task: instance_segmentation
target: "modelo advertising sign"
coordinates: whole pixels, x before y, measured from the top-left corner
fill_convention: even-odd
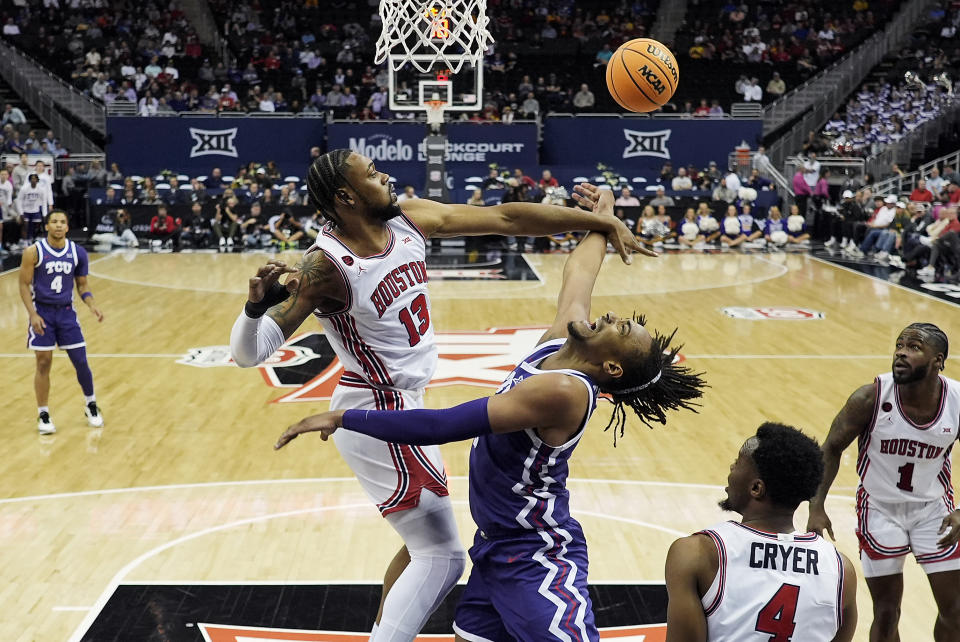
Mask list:
[[[232,175],[236,168],[251,161],[264,163],[273,159],[285,174],[301,175],[305,173],[311,146],[324,147],[325,122],[318,118],[262,118],[256,117],[234,118],[194,117],[107,117],[107,163],[117,162],[125,175],[153,175],[165,169],[196,175],[208,174],[215,167],[220,167],[225,175]]]
[[[449,167],[461,163],[495,163],[507,167],[537,166],[537,132],[535,123],[505,125],[466,123],[451,123],[446,126],[447,143],[444,160]],[[424,124],[390,123],[333,123],[328,128],[328,149],[345,148],[361,153],[376,162],[391,163],[387,170],[393,172],[402,170],[391,164],[409,162],[426,163],[428,151],[425,144],[426,128]]]
[[[587,119],[563,117],[545,118],[541,161],[543,165],[586,165],[594,167],[600,162],[620,172],[657,170],[668,160],[676,167],[692,164],[698,167],[706,167],[712,160],[724,165],[729,153],[744,141],[755,149],[762,135],[762,120],[706,119],[656,119],[591,117]],[[583,145],[585,138],[590,144]]]

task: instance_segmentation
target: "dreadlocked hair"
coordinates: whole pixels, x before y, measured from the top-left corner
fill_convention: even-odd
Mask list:
[[[927,335],[932,339],[931,343],[936,350],[943,353],[943,358],[944,364],[948,356],[949,342],[947,336],[939,327],[931,323],[917,322],[909,325],[906,329],[911,329],[919,331]]]
[[[340,220],[335,209],[336,191],[342,187],[347,181],[344,172],[347,165],[347,159],[352,152],[348,149],[336,149],[318,157],[309,167],[306,180],[310,201],[323,217],[335,225],[340,225]]]
[[[642,355],[632,355],[623,362],[624,375],[611,384],[601,385],[599,390],[612,396],[614,407],[610,420],[604,430],[614,429],[614,447],[618,437],[623,437],[629,407],[642,422],[652,429],[651,421],[666,424],[666,410],[688,409],[696,412],[699,404],[691,401],[702,397],[702,389],[707,385],[702,377],[703,373],[695,373],[688,367],[675,363],[675,358],[682,346],[669,347],[677,331],[675,328],[668,336],[654,331],[649,352]],[[645,316],[635,314],[633,319],[641,325],[645,325]]]

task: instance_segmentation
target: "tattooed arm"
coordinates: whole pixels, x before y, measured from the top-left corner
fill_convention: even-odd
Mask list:
[[[291,271],[288,267],[285,271],[291,273],[284,285],[290,296],[282,302],[268,309],[267,316],[274,320],[283,332],[284,338],[288,339],[315,309],[327,312],[334,312],[344,308],[348,299],[347,286],[339,270],[331,262],[322,251],[314,251],[304,256],[302,262]],[[249,301],[256,302],[262,299],[262,292],[256,301],[248,296]],[[268,281],[264,286],[269,287],[272,281]],[[250,294],[254,294],[252,282]],[[279,267],[284,267],[282,263],[277,263]],[[281,272],[275,276],[280,277]]]
[[[256,275],[249,280],[248,305],[236,320],[231,333],[231,354],[236,364],[241,367],[251,367],[263,362],[286,341],[315,309],[327,312],[335,312],[346,309],[349,301],[348,286],[339,270],[327,258],[322,251],[314,251],[304,256],[303,261],[295,268],[288,267],[285,263],[272,260],[258,270]],[[251,315],[250,309],[261,303],[283,274],[290,274],[282,287],[289,293],[286,299],[263,312],[263,308]]]

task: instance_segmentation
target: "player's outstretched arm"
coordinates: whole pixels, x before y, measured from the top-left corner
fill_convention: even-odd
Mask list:
[[[824,504],[828,492],[837,474],[842,453],[867,427],[872,417],[876,394],[876,384],[872,383],[861,387],[852,394],[834,420],[828,434],[821,447],[823,453],[824,467],[823,479],[816,495],[810,500],[809,515],[806,530],[823,535],[824,529],[835,540],[831,522],[826,513]]]
[[[248,283],[248,301],[234,324],[231,334],[231,356],[239,367],[252,367],[260,364],[280,347],[315,309],[334,311],[346,307],[349,297],[345,279],[321,251],[314,251],[305,255],[300,265],[293,269],[281,261],[272,260],[260,268]],[[283,285],[278,282],[285,273],[290,275]]]
[[[668,592],[667,632],[666,642],[707,642],[707,625],[699,591],[699,576],[704,573],[703,567],[710,553],[705,544],[714,546],[701,535],[693,535],[675,541],[670,547],[665,564],[666,587]]]
[[[506,393],[472,401],[450,408],[438,410],[423,409],[400,411],[336,410],[308,417],[289,427],[280,437],[274,447],[278,450],[301,434],[309,432],[321,432],[321,439],[326,440],[339,428],[347,429],[386,441],[415,445],[431,445],[471,439],[485,434],[514,432],[536,427],[541,439],[549,445],[563,445],[579,426],[589,403],[588,392],[583,384],[564,374],[546,374],[525,380]]]
[[[613,215],[612,204],[608,211],[589,212],[574,208],[536,203],[509,203],[488,207],[438,203],[424,199],[411,199],[404,204],[404,210],[428,237],[446,237],[494,234],[509,236],[542,236],[580,230],[596,231],[604,234],[626,263],[630,263],[630,253],[635,252],[650,256],[657,255],[642,246],[626,226]]]
[[[841,608],[842,622],[833,642],[852,642],[856,628],[858,615],[856,602],[857,580],[855,567],[846,555],[840,553],[844,571]]]

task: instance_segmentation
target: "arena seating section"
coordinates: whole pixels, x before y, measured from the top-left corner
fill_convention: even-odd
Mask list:
[[[0,1],[3,22],[13,20],[22,34],[5,37],[86,92],[92,92],[99,73],[103,73],[113,86],[106,99],[124,90],[123,64],[145,70],[165,40],[175,40],[158,61],[160,68],[175,67],[178,80],[163,72],[136,90],[138,101],[148,89],[163,110],[200,106],[211,85],[218,91],[228,82],[238,101],[218,104],[221,109],[257,109],[258,102],[247,95],[254,86],[266,94],[271,86],[285,98],[279,110],[298,111],[308,103],[318,80],[326,93],[332,85],[335,69],[342,68],[357,95],[357,107],[336,109],[335,116],[363,118],[375,117],[364,110],[369,96],[385,76],[370,67],[379,20],[372,4],[342,0],[315,1],[265,0],[246,4],[225,0],[211,0],[210,5],[237,63],[233,68],[220,67],[180,12],[154,1],[110,3],[110,9],[18,7],[13,0]],[[812,0],[778,4],[753,0],[745,3],[742,21],[738,9],[722,0],[707,0],[691,5],[673,46],[681,65],[682,80],[678,94],[667,110],[682,111],[685,101],[718,100],[725,111],[739,99],[733,88],[738,76],[757,77],[763,89],[776,69],[790,89],[864,39],[888,20],[899,3],[889,0],[830,6],[829,13]],[[586,82],[597,99],[594,107],[578,111],[611,112],[621,111],[606,92],[603,69],[593,64],[604,43],[615,46],[628,39],[648,35],[658,9],[657,1],[604,0],[578,4],[571,0],[489,0],[489,11],[497,17],[492,27],[502,72],[489,56],[486,75],[488,118],[511,102],[524,75],[530,76],[543,111],[573,112],[572,95]],[[745,61],[742,49],[745,31],[754,27],[768,47],[778,38],[789,44],[789,36],[776,26],[793,23],[796,12],[806,12],[810,18],[797,24],[797,36],[805,36],[786,62],[772,62],[769,48],[760,63]],[[690,58],[690,49],[696,40],[714,42],[717,50],[713,60]],[[325,62],[311,69],[303,55],[314,50]],[[828,48],[816,34],[829,27],[836,35]],[[803,49],[808,68],[801,71],[793,57]],[[251,62],[258,79],[243,75]],[[92,49],[101,56],[98,64],[87,55]],[[219,101],[213,95],[205,103],[209,107]],[[764,103],[773,98],[764,91]]]
[[[956,99],[934,77],[945,73],[954,85],[960,78],[960,49],[956,45],[956,31],[960,24],[960,5],[945,10],[938,7],[932,10],[926,23],[914,30],[909,43],[900,50],[888,54],[880,64],[872,70],[868,78],[849,98],[846,106],[829,121],[821,133],[822,143],[820,151],[834,155],[865,156],[877,151],[885,143],[897,140],[924,122],[937,116],[945,105]],[[905,79],[908,72],[917,79],[909,82]]]

